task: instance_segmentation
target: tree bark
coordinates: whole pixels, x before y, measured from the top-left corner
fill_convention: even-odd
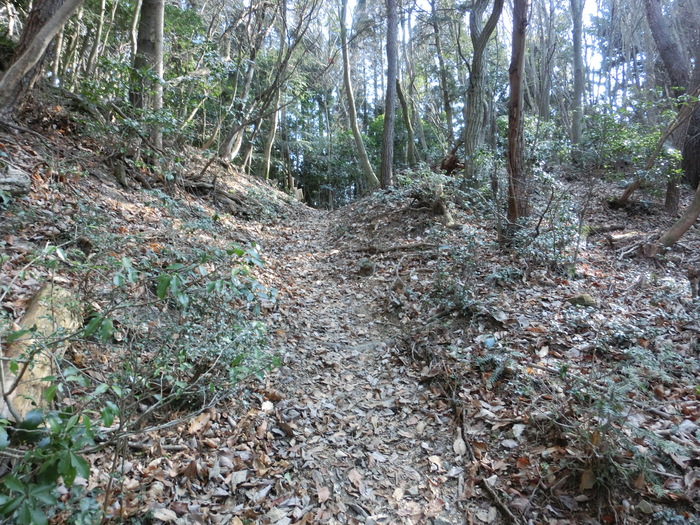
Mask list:
[[[382,139],[381,171],[380,186],[384,189],[394,185],[393,166],[395,121],[398,72],[398,27],[397,0],[386,0],[387,12],[387,39],[386,43],[387,63],[387,76],[385,106],[384,125]]]
[[[162,83],[164,70],[163,55],[164,7],[164,0],[143,0],[138,31],[137,48],[133,66],[135,75],[131,93],[131,101],[137,107],[157,112],[161,110],[163,105],[163,88]],[[159,127],[155,126],[151,129],[151,140],[156,148],[162,148],[162,132]]]
[[[61,58],[63,45],[64,35],[64,28],[58,34],[55,39],[54,53],[54,57],[51,72],[51,83],[54,87],[58,87],[60,84],[60,80]]]
[[[19,44],[15,52],[14,62],[4,74],[0,80],[0,116],[8,116],[15,112],[20,102],[31,88],[41,71],[41,64],[47,47],[69,19],[81,5],[83,0],[66,0],[62,3],[55,0],[48,0],[38,3],[31,13]]]
[[[645,7],[649,26],[660,55],[671,80],[674,93],[677,97],[694,89],[689,63],[675,38],[668,23],[663,16],[660,0],[645,0]],[[682,166],[686,182],[693,188],[697,188],[700,181],[700,111],[697,111],[691,116],[682,149]],[[693,19],[698,16],[698,3],[690,3],[690,8],[696,10],[692,13],[688,13],[688,18]],[[696,61],[700,56],[696,56]],[[697,63],[696,68],[700,67]]]
[[[342,0],[340,16],[340,29],[341,45],[343,65],[343,73],[344,85],[348,102],[348,116],[356,147],[367,185],[371,189],[375,189],[379,187],[380,183],[373,170],[367,154],[357,120],[357,115],[354,94],[351,82],[349,52],[347,38],[347,27],[346,22],[347,4],[347,0]]]
[[[269,180],[271,165],[271,156],[277,130],[279,112],[278,108],[280,103],[282,90],[281,86],[277,86],[275,91],[273,103],[275,108],[270,124],[270,129],[265,146],[263,161],[263,179]],[[280,27],[280,47],[279,51],[280,57],[284,54],[287,36],[286,31],[286,4],[281,6]]]
[[[523,79],[528,7],[528,0],[514,0],[513,15],[513,26],[511,62],[509,70],[510,90],[508,137],[508,159],[507,166],[509,178],[507,219],[510,225],[514,226],[520,218],[527,214],[527,185],[523,149]]]
[[[488,4],[488,0],[477,0],[470,13],[470,35],[473,47],[473,53],[469,83],[467,87],[466,103],[467,107],[465,114],[466,118],[464,135],[465,165],[463,186],[476,184],[476,172],[475,155],[479,145],[480,129],[483,124],[484,110],[484,54],[489,40],[495,29],[503,8],[504,0],[494,0],[492,11],[485,25],[482,25],[482,14]]]
[[[440,81],[440,85],[446,119],[446,137],[448,146],[448,150],[452,148],[454,144],[453,116],[448,79],[447,69],[445,65],[441,43],[440,23],[438,19],[437,0],[431,0],[431,22],[433,29],[436,53],[438,62]]]
[[[142,0],[136,0],[133,16],[131,20],[130,30],[131,54],[132,57],[135,57],[137,53],[138,43],[138,26],[139,16],[141,9],[142,4]]]
[[[697,187],[693,200],[683,214],[651,247],[647,252],[650,256],[658,255],[663,249],[671,246],[677,242],[696,222],[700,214],[700,186]]]
[[[106,0],[101,0],[100,13],[97,28],[94,35],[94,40],[88,60],[86,68],[86,76],[90,77],[93,75],[99,51],[106,12]]]
[[[413,168],[420,162],[420,156],[416,148],[414,131],[412,123],[412,117],[411,112],[399,79],[397,79],[396,86],[397,95],[402,109],[403,120],[407,130],[406,158],[409,166]]]
[[[585,0],[571,0],[571,13],[573,25],[573,49],[574,71],[574,89],[572,105],[572,160],[577,164],[580,160],[580,155],[578,150],[581,137],[582,115],[583,117],[582,102],[584,90],[584,67],[582,45],[583,19],[583,11]]]

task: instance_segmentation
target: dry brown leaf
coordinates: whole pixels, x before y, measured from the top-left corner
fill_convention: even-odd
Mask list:
[[[428,503],[423,510],[424,514],[427,518],[433,518],[438,516],[442,511],[444,507],[444,501],[438,498],[435,498]]]
[[[529,466],[530,466],[530,460],[526,457],[518,457],[516,461],[516,464],[519,469],[523,469]]]
[[[437,455],[433,455],[428,457],[428,459],[431,465],[431,471],[444,471],[444,465],[442,457],[441,457]]]
[[[580,481],[580,485],[579,489],[582,491],[584,490],[588,490],[592,489],[595,484],[596,477],[593,471],[589,469],[582,472]]]
[[[180,473],[180,475],[184,476],[190,479],[196,478],[198,474],[198,468],[197,461],[193,459]]]
[[[198,434],[204,429],[211,419],[211,414],[208,412],[203,412],[192,420],[189,425],[188,430],[188,434],[191,435]]]
[[[453,444],[453,449],[456,455],[461,456],[465,455],[467,451],[467,447],[465,442],[460,435],[455,440]]]
[[[177,514],[173,511],[169,509],[163,508],[159,508],[152,511],[153,518],[167,523],[170,522],[178,520]]]
[[[473,441],[472,445],[473,445],[474,452],[477,458],[481,459],[488,449],[488,445],[486,443],[478,441]]]
[[[330,495],[330,489],[326,486],[318,488],[318,500],[320,504],[324,503],[329,499]]]
[[[355,469],[353,467],[348,473],[348,478],[353,485],[357,488],[359,489],[362,478],[361,474]]]
[[[248,470],[243,470],[239,471],[231,473],[231,484],[232,490],[235,490],[238,485],[247,481],[249,472]]]
[[[262,439],[264,438],[267,431],[268,424],[267,420],[265,420],[257,427],[256,431],[256,435],[258,439]]]

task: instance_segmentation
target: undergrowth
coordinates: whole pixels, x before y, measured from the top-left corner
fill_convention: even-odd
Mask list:
[[[8,522],[23,524],[45,524],[63,514],[73,523],[96,523],[106,516],[112,495],[85,488],[92,472],[84,454],[122,443],[128,437],[179,424],[238,392],[243,381],[260,376],[279,361],[267,346],[267,326],[261,321],[262,309],[275,304],[276,292],[261,285],[255,271],[264,264],[257,244],[231,244],[205,248],[183,237],[210,239],[220,226],[202,211],[183,207],[176,197],[153,191],[152,213],[163,214],[162,222],[171,220],[170,236],[156,239],[138,232],[124,235],[88,202],[76,203],[75,231],[58,246],[50,244],[35,250],[28,264],[12,283],[3,282],[2,299],[26,279],[81,282],[77,301],[85,324],[76,332],[37,335],[31,347],[17,359],[6,364],[2,382],[7,392],[12,373],[22,376],[23,366],[40,354],[52,356],[59,345],[70,342],[70,350],[63,359],[55,358],[57,366],[53,376],[44,378],[47,386],[42,400],[35,400],[38,406],[17,425],[8,419],[0,420],[0,453],[4,475],[0,487],[0,515]],[[31,328],[17,330],[4,310],[0,319],[3,345],[33,333]],[[181,214],[189,217],[179,232],[174,219]],[[18,225],[27,214],[19,206],[15,212]]]

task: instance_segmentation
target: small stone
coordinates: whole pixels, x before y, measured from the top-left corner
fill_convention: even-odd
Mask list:
[[[370,276],[374,273],[375,269],[375,264],[368,258],[364,258],[359,261],[359,275],[364,276]]]
[[[568,298],[568,302],[575,306],[594,307],[597,305],[597,301],[590,295],[585,293]]]
[[[637,505],[637,509],[643,513],[649,515],[653,514],[655,512],[653,507],[649,502],[645,500],[641,500]]]
[[[27,194],[31,189],[31,180],[29,175],[22,170],[8,165],[4,172],[0,172],[0,191],[7,193],[14,196],[21,196]]]

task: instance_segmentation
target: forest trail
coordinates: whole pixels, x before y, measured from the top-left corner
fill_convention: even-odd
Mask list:
[[[296,444],[290,444],[291,480],[299,496],[307,495],[313,508],[313,520],[328,523],[429,523],[444,524],[465,521],[455,502],[463,482],[460,460],[453,451],[454,424],[444,406],[420,380],[409,359],[401,356],[392,343],[398,328],[386,323],[379,312],[378,300],[387,293],[387,284],[379,277],[358,275],[358,255],[338,248],[332,238],[332,214],[313,212],[296,224],[275,229],[265,250],[267,265],[279,278],[280,305],[271,322],[275,339],[273,347],[282,351],[285,365],[273,374],[272,385],[284,398],[275,405],[279,415],[293,430]]]

